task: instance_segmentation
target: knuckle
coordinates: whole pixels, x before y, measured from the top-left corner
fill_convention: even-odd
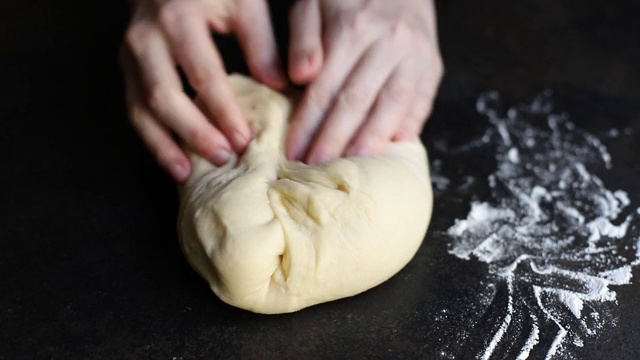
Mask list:
[[[330,100],[330,97],[326,91],[317,87],[309,87],[307,94],[307,103],[311,106],[319,108],[323,108]]]
[[[197,91],[201,92],[205,90],[211,86],[211,84],[215,82],[216,78],[216,74],[209,69],[199,66],[195,66],[189,79],[190,85]]]
[[[419,82],[418,87],[416,92],[419,96],[424,97],[434,98],[441,81],[442,73],[437,73],[436,70],[429,70],[429,72],[426,77],[425,77]]]
[[[424,38],[420,38],[416,41],[412,41],[412,46],[414,54],[420,57],[427,59],[427,60],[433,57],[433,53],[436,52],[432,43],[428,39]]]
[[[420,56],[427,57],[431,57],[435,50],[434,48],[434,44],[427,38],[425,34],[419,34],[414,37],[416,41],[412,41],[414,50],[414,52]]]
[[[347,11],[337,16],[336,15],[337,27],[340,31],[346,31],[354,33],[359,33],[363,31],[370,22],[369,15],[365,12],[351,11]]]
[[[408,84],[404,83],[398,83],[394,84],[391,84],[381,90],[380,96],[383,101],[387,101],[395,103],[403,103],[407,102],[410,97],[411,92],[411,88]]]
[[[158,84],[151,87],[148,92],[147,97],[147,103],[149,107],[154,110],[162,109],[169,103],[174,95],[174,91],[166,85],[162,84]]]
[[[392,20],[389,31],[387,36],[394,42],[402,41],[406,41],[410,39],[415,35],[415,31],[404,19],[400,18],[396,18]]]
[[[338,101],[340,105],[347,109],[356,109],[360,110],[366,107],[369,101],[371,94],[365,90],[361,89],[347,88],[340,92],[338,97]]]
[[[437,45],[433,43],[426,39],[424,39],[416,43],[416,51],[414,54],[414,56],[425,61],[428,65],[428,67],[432,73],[436,75],[444,73],[444,63],[439,49]]]
[[[135,49],[140,44],[149,36],[150,30],[149,25],[144,22],[137,22],[130,25],[128,29],[126,30],[124,42],[127,47],[131,49]]]
[[[265,0],[234,0],[235,3],[237,7],[239,13],[246,12],[255,12],[257,8],[258,10],[260,7],[260,2]]]
[[[128,112],[128,116],[129,120],[132,125],[137,131],[141,131],[142,126],[144,123],[144,113],[142,109],[138,106],[134,105],[130,106],[129,107]]]
[[[168,28],[172,27],[181,22],[191,11],[191,7],[189,4],[192,2],[182,1],[166,1],[159,7],[158,11],[157,16],[159,23]]]
[[[291,9],[289,16],[290,20],[293,21],[302,18],[308,13],[310,8],[313,4],[310,1],[306,0],[300,0],[295,2]]]

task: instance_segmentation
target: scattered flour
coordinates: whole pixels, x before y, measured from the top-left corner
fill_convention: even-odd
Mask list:
[[[506,337],[522,339],[523,344],[516,359],[527,359],[534,350],[539,352],[541,332],[554,332],[553,341],[544,345],[545,358],[571,358],[571,345],[580,347],[606,325],[616,325],[603,307],[616,305],[616,293],[609,286],[629,284],[632,276],[632,268],[640,263],[640,238],[635,230],[638,226],[640,209],[628,209],[631,202],[626,191],[610,191],[594,172],[611,169],[612,160],[606,146],[595,136],[580,129],[568,119],[567,114],[554,114],[547,91],[530,104],[515,106],[502,115],[499,109],[500,95],[491,91],[478,99],[477,110],[488,118],[492,126],[479,139],[459,148],[444,150],[459,154],[484,146],[495,147],[496,170],[487,177],[490,198],[472,201],[466,218],[457,220],[448,230],[450,241],[449,253],[466,260],[474,258],[487,264],[489,281],[506,284],[508,298],[503,313],[494,315],[503,319],[492,332],[477,357],[488,360],[500,346],[502,350],[510,345],[502,342]],[[451,182],[439,172],[445,165],[439,159],[435,171],[437,189],[446,190]],[[495,292],[488,303],[498,302]],[[526,325],[519,319],[531,319]]]

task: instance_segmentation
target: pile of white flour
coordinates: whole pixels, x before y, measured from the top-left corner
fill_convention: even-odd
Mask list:
[[[605,172],[612,167],[612,159],[603,143],[595,136],[580,129],[563,114],[554,113],[549,101],[549,92],[543,93],[530,104],[512,107],[504,114],[499,114],[495,104],[500,102],[500,95],[491,91],[477,100],[477,111],[488,117],[491,125],[481,138],[455,149],[440,149],[445,152],[471,152],[480,147],[495,149],[496,169],[486,179],[467,179],[469,183],[487,181],[491,196],[471,201],[467,218],[457,220],[448,230],[449,253],[465,261],[474,258],[488,265],[487,281],[493,288],[506,287],[505,292],[489,291],[491,299],[479,299],[479,304],[503,304],[495,315],[501,319],[486,334],[483,349],[479,349],[478,358],[488,359],[493,355],[503,357],[505,352],[525,360],[534,351],[548,358],[571,358],[572,351],[616,323],[611,311],[616,305],[616,292],[610,286],[629,284],[632,276],[632,268],[640,263],[639,209],[631,208],[628,194],[622,190],[610,190],[594,172]],[[437,172],[442,163],[434,165],[434,189],[446,190],[451,181]],[[460,339],[469,336],[461,333]]]

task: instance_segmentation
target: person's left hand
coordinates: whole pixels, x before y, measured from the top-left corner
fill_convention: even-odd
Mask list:
[[[308,84],[306,91],[294,115],[287,141],[287,155],[290,159],[301,160],[311,164],[326,162],[342,156],[379,154],[388,142],[410,139],[418,136],[430,112],[443,71],[437,40],[435,14],[432,0],[298,0],[290,14],[291,38],[289,65],[289,75],[297,84]]]

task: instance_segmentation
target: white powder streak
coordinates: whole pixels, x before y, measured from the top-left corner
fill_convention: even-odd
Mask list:
[[[570,291],[561,290],[557,290],[556,292],[559,298],[568,308],[573,314],[577,319],[581,318],[581,314],[584,304],[583,300],[575,293]]]
[[[551,314],[549,310],[542,304],[541,295],[543,289],[537,286],[533,286],[536,301],[538,305],[549,319],[550,319],[557,325],[559,329],[545,357],[545,360],[551,360],[560,347],[564,338],[565,338],[567,334],[567,330],[563,327],[555,316]]]
[[[553,274],[560,275],[565,278],[575,280],[581,283],[585,289],[580,292],[576,291],[572,291],[573,294],[587,300],[604,302],[607,301],[616,301],[616,293],[608,288],[610,281],[603,277],[597,276],[560,269],[554,267],[542,268],[539,267],[533,263],[531,263],[531,268],[535,273],[545,275]],[[547,291],[560,295],[558,290],[551,288],[546,288]]]
[[[474,257],[488,265],[489,283],[506,281],[508,289],[507,307],[501,315],[503,321],[483,351],[480,358],[489,359],[507,333],[522,332],[522,324],[512,323],[523,316],[514,317],[514,302],[524,296],[534,296],[536,305],[525,306],[516,311],[526,311],[533,321],[532,329],[517,359],[526,359],[533,348],[538,345],[540,334],[539,321],[549,320],[556,324],[557,332],[545,358],[552,359],[561,348],[567,356],[564,340],[568,335],[572,345],[584,345],[584,336],[575,332],[579,327],[589,336],[593,336],[607,324],[616,325],[599,311],[605,303],[616,304],[616,293],[608,286],[630,284],[633,266],[640,265],[640,237],[637,230],[640,208],[621,220],[619,216],[632,203],[624,190],[610,191],[592,171],[593,166],[612,168],[612,159],[605,145],[596,137],[576,127],[565,114],[552,114],[550,102],[543,96],[535,99],[530,106],[514,107],[508,110],[506,119],[499,116],[500,96],[496,91],[481,96],[476,105],[479,112],[487,116],[492,127],[479,139],[456,149],[456,154],[472,151],[480,146],[495,146],[497,168],[486,180],[491,192],[491,199],[472,201],[466,218],[457,220],[447,231],[452,240],[449,253],[466,260]],[[533,123],[536,116],[546,119],[547,129]],[[583,312],[588,302],[590,321],[586,322]],[[466,179],[467,186],[456,189],[466,189],[479,181]],[[548,304],[543,303],[541,295],[548,294]],[[564,306],[569,313],[555,313]],[[543,320],[535,316],[541,312],[545,315]],[[490,299],[480,301],[485,304],[492,303]]]
[[[567,330],[563,327],[561,327],[557,335],[551,345],[550,348],[545,357],[545,360],[549,360],[553,358],[556,354],[562,343],[567,334]],[[558,322],[555,323],[559,325],[560,326]]]
[[[487,224],[493,221],[505,218],[512,218],[516,216],[511,209],[499,209],[493,208],[487,203],[483,203],[473,202],[471,205],[471,209],[467,219],[455,221],[455,225],[449,229],[449,234],[456,236],[460,236],[465,232],[474,229],[479,229],[483,227]]]
[[[538,320],[536,316],[531,315],[531,319],[533,320],[533,324],[531,332],[526,342],[518,356],[515,360],[524,360],[528,358],[531,350],[538,344],[539,340],[539,328],[537,324]]]
[[[507,313],[502,323],[496,333],[487,347],[481,359],[484,360],[489,360],[495,349],[502,339],[509,326],[511,322],[514,309],[513,306],[513,297],[510,295],[513,291],[513,287],[512,280],[508,278],[507,282],[509,290],[509,293],[507,309]]]

